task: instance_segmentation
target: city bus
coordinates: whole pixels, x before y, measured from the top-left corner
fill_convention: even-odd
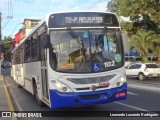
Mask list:
[[[45,104],[54,109],[67,107],[86,106],[98,104],[103,103],[109,103],[114,101],[123,100],[127,99],[127,84],[124,63],[124,57],[123,42],[121,34],[121,29],[116,15],[112,13],[106,12],[89,12],[71,12],[51,13],[46,15],[45,19],[40,22],[19,44],[12,52],[12,76],[16,83],[18,87],[22,87],[28,91],[35,96],[39,105],[42,106]]]

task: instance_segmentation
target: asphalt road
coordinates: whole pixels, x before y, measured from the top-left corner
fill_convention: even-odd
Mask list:
[[[160,92],[151,91],[149,90],[137,89],[128,87],[128,96],[127,100],[114,102],[112,103],[104,104],[100,104],[92,106],[85,107],[67,108],[57,110],[60,111],[64,111],[62,110],[69,111],[104,111],[108,112],[113,111],[150,111],[148,112],[154,111],[154,113],[160,111]],[[17,88],[16,84],[13,80],[9,75],[9,68],[8,70],[4,70],[3,73],[5,76],[5,81],[9,89],[10,94],[16,111],[54,111],[47,107],[39,107],[33,95],[32,95],[28,92],[22,88]],[[101,120],[112,119],[110,120],[118,119],[127,120],[125,119],[133,120],[131,119],[137,120],[137,117],[122,117],[118,118],[112,117],[85,117],[81,116],[83,117],[66,117],[54,117],[54,120],[55,119],[66,120],[74,119],[79,120],[83,119],[84,120],[95,120],[99,119]],[[158,88],[160,86],[160,82],[159,80],[155,80],[149,79],[145,81],[139,81],[138,79],[132,78],[128,78],[128,84],[137,84],[145,86],[153,85]],[[39,120],[40,118],[22,118],[18,118],[18,120],[30,120],[35,119]],[[142,117],[138,119],[142,119],[146,120],[151,118],[149,117]],[[48,120],[52,120],[53,118],[46,117],[48,118],[41,118],[42,119]],[[153,118],[158,120],[160,118]]]

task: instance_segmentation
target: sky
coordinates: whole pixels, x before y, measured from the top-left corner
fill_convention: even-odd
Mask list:
[[[2,14],[2,21],[1,25],[2,31],[2,38],[3,40],[4,36],[10,36],[13,38],[16,33],[18,33],[19,29],[23,27],[22,23],[25,18],[36,19],[44,19],[47,13],[53,12],[68,11],[78,11],[85,10],[102,11],[102,12],[106,11],[107,4],[109,0],[0,0],[0,11]]]

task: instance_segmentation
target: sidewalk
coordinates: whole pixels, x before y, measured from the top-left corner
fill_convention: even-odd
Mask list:
[[[5,111],[14,111],[14,109],[10,96],[6,85],[4,79],[2,75],[0,75],[0,113],[1,115],[0,116],[2,116],[2,112]],[[2,117],[4,118],[0,118],[2,120],[17,120],[17,118],[16,118]]]

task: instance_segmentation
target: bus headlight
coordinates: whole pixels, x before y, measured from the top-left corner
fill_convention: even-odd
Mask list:
[[[57,91],[62,92],[73,92],[69,87],[62,83],[57,81],[55,82],[56,81],[52,81],[51,80],[52,84]]]
[[[125,74],[123,75],[122,75],[120,79],[114,84],[114,87],[118,87],[122,86],[125,82],[127,82],[126,78],[126,74]]]

